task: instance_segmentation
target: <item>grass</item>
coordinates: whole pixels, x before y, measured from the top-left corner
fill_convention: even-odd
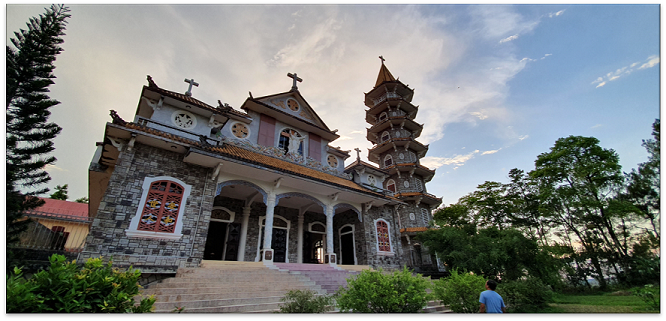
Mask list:
[[[646,305],[640,298],[630,295],[618,295],[610,293],[582,294],[558,294],[553,295],[553,303],[549,304],[549,308],[540,312],[545,313],[659,313],[659,311],[648,311]]]

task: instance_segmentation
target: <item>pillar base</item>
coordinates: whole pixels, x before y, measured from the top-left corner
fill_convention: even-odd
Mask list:
[[[337,261],[336,260],[336,254],[326,254],[325,257],[325,263],[331,265],[335,266]]]
[[[262,249],[261,251],[261,255],[262,261],[266,264],[272,264],[274,255],[273,249]]]

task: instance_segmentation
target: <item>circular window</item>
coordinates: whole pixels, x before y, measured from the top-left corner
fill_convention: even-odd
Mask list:
[[[375,185],[376,181],[374,176],[372,175],[368,175],[368,180],[369,184],[374,185]]]
[[[414,221],[415,219],[415,215],[414,213],[410,213],[409,216],[410,220]]]
[[[410,184],[409,185],[409,181],[404,181],[403,185],[404,185],[405,188],[409,188]]]
[[[327,160],[328,163],[330,167],[336,168],[338,165],[338,161],[336,157],[332,155],[328,155]]]
[[[232,125],[231,130],[233,135],[238,138],[245,138],[249,135],[249,131],[246,125],[242,123],[236,123]]]
[[[172,114],[172,122],[177,126],[184,129],[188,129],[193,128],[195,127],[197,122],[196,117],[192,114],[186,111],[177,111]]]
[[[297,101],[293,99],[288,99],[287,102],[287,106],[293,111],[298,111],[299,109],[299,105]]]
[[[397,131],[395,134],[396,137],[401,137],[401,135],[400,131]]]
[[[402,161],[405,157],[403,153],[400,153],[399,156],[399,157]]]

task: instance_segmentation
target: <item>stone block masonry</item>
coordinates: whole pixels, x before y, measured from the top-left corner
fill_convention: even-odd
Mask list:
[[[103,257],[104,261],[112,257],[114,264],[119,266],[132,265],[145,272],[158,273],[175,273],[174,267],[197,267],[203,256],[206,234],[206,229],[212,208],[215,185],[210,179],[212,169],[184,163],[182,154],[151,147],[137,143],[132,150],[123,149],[119,155],[117,164],[109,180],[109,184],[95,217],[83,251],[79,255],[78,260],[83,261],[91,257]],[[183,216],[177,219],[183,222],[182,237],[177,240],[165,240],[129,237],[124,233],[138,210],[144,178],[166,176],[178,179],[192,186],[190,195],[184,204],[185,208]]]

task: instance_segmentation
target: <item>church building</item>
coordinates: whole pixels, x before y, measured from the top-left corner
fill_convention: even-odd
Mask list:
[[[365,95],[367,138],[374,146],[368,150],[369,163],[360,160],[360,148],[349,163],[350,152],[331,145],[340,136],[328,127],[306,100],[296,85],[303,80],[290,72],[292,86],[289,91],[260,97],[249,96],[238,110],[219,101],[215,107],[193,97],[192,89],[197,83],[189,78],[187,92],[179,93],[162,88],[148,75],[148,85],[143,87],[134,118],[111,111],[112,121],[106,124],[103,141],[99,142],[89,169],[89,207],[93,223],[79,260],[95,257],[112,258],[114,265],[122,267],[131,265],[145,273],[169,274],[181,267],[198,267],[202,260],[262,262],[268,265],[277,262],[341,265],[369,265],[375,268],[398,269],[407,266],[417,271],[438,270],[437,260],[413,239],[415,233],[427,229],[442,199],[426,192],[426,184],[436,173],[419,163],[429,148],[416,140],[424,127],[415,120],[419,108],[411,103],[415,91],[393,77],[381,57],[382,65],[374,87]]]

